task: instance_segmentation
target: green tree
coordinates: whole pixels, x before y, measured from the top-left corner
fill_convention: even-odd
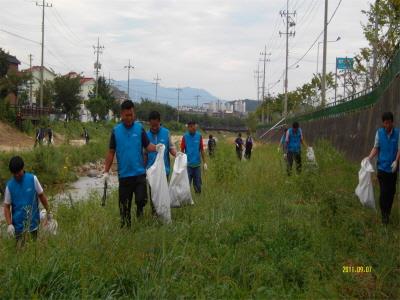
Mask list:
[[[108,106],[109,106],[106,100],[100,97],[96,98],[91,98],[85,103],[86,107],[90,112],[95,122],[99,120],[105,120],[108,114],[109,110]]]
[[[82,101],[80,94],[81,85],[79,76],[74,78],[66,76],[59,76],[54,79],[54,104],[55,108],[66,114],[68,120],[75,119],[78,117],[78,113],[79,107]]]
[[[54,82],[49,80],[45,80],[43,86],[43,106],[46,107],[52,107],[54,104],[55,91],[54,86]],[[37,100],[37,104],[40,100],[40,89],[39,89],[35,91],[35,97]]]
[[[364,83],[364,87],[368,87],[373,79],[377,80],[382,74],[388,61],[393,57],[400,41],[400,0],[378,0],[371,4],[368,10],[361,11],[367,16],[367,22],[362,25],[365,38],[369,43],[368,47],[361,48],[359,53],[355,56],[354,69],[349,79],[352,86],[353,90],[360,86]],[[375,73],[373,68],[374,48],[376,51],[376,68]]]
[[[29,73],[22,73],[15,70],[9,70],[5,76],[1,78],[0,79],[0,94],[2,98],[4,98],[8,95],[10,94],[14,94],[18,97],[19,90],[20,90],[22,86],[26,85],[29,80],[31,80],[31,74]]]
[[[7,57],[8,57],[8,55],[1,47],[0,50],[0,78],[4,77],[7,74],[9,65]]]
[[[87,109],[90,111],[96,122],[97,119],[101,120],[105,120],[107,116],[109,111],[117,112],[118,110],[115,104],[116,101],[113,95],[113,91],[111,85],[107,81],[104,76],[99,77],[97,82],[98,88],[98,94],[96,98],[96,86],[89,94],[89,100],[86,104]]]

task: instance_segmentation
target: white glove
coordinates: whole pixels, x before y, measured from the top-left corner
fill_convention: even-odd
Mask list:
[[[105,172],[104,171],[103,176],[104,183],[108,183],[109,179],[109,172]]]
[[[53,220],[53,214],[51,212],[47,212],[47,221],[49,221]]]
[[[208,170],[208,167],[206,163],[205,164],[204,162],[203,167],[205,171]]]
[[[157,152],[160,151],[163,145],[163,144],[160,143],[156,145],[156,150]]]
[[[391,165],[392,171],[392,173],[395,173],[397,171],[398,163],[396,159]]]
[[[11,223],[9,226],[8,224],[7,232],[10,237],[14,237],[15,235],[15,229],[13,225]]]

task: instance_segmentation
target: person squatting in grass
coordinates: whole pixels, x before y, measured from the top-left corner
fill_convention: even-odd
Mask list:
[[[35,175],[24,171],[24,162],[22,158],[18,156],[14,156],[9,163],[9,169],[13,176],[6,185],[4,203],[4,214],[6,222],[8,225],[7,231],[10,236],[15,236],[18,248],[22,247],[29,237],[36,241],[38,232],[40,220],[40,215],[38,199],[39,198],[47,213],[47,219],[49,222],[52,218],[52,214],[50,212],[48,200],[38,179]]]
[[[186,153],[187,157],[188,164],[187,171],[188,169],[189,182],[190,186],[193,182],[195,193],[200,194],[202,185],[201,172],[201,158],[203,162],[203,168],[206,172],[207,166],[205,158],[205,154],[204,150],[203,139],[200,133],[197,129],[196,122],[194,121],[187,122],[188,130],[183,136],[181,141],[181,145],[180,147],[182,152]]]
[[[245,152],[244,157],[249,160],[251,159],[252,150],[253,146],[253,139],[250,132],[249,133],[248,131],[247,136],[245,143]]]
[[[398,164],[400,157],[400,146],[399,129],[394,127],[394,120],[393,113],[389,112],[385,112],[382,116],[383,127],[378,129],[376,133],[374,145],[368,157],[367,158],[371,161],[374,157],[378,156],[377,163],[377,168],[378,172],[377,175],[380,187],[380,195],[379,200],[383,225],[384,224],[388,224],[391,211],[396,190],[396,185],[398,174]]]
[[[235,147],[237,156],[239,160],[242,160],[243,152],[244,143],[242,137],[241,138],[241,133],[239,133],[237,138],[235,140]]]
[[[170,154],[175,157],[177,153],[176,148],[171,139],[170,131],[166,128],[161,125],[161,114],[157,111],[152,111],[149,115],[150,128],[147,132],[147,136],[150,142],[155,145],[160,144],[165,145],[164,160],[165,169],[168,181],[170,173],[171,166],[170,165]],[[145,152],[145,161],[146,169],[150,168],[154,163],[157,156],[157,152]],[[155,214],[155,210],[153,204],[151,200],[151,188],[149,191],[150,197],[150,201],[152,209],[153,214]]]
[[[143,210],[147,201],[147,191],[146,174],[143,153],[143,149],[152,152],[156,151],[160,145],[156,146],[150,142],[148,137],[141,123],[135,120],[135,113],[133,101],[127,100],[121,104],[121,122],[113,128],[110,139],[109,148],[105,163],[104,176],[104,180],[107,181],[109,177],[109,172],[116,154],[117,159],[119,184],[119,206],[121,221],[121,228],[125,227],[131,228],[131,207],[133,195],[135,195],[135,201],[137,208],[136,215],[139,219],[143,214]]]
[[[298,122],[294,122],[291,129],[290,127],[286,133],[286,138],[285,143],[286,141],[287,157],[287,173],[290,177],[294,160],[296,163],[296,169],[297,173],[301,172],[302,165],[301,156],[301,147],[302,143],[305,147],[305,144],[302,132]]]

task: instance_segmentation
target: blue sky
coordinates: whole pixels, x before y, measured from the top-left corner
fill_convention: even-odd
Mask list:
[[[136,67],[132,74],[133,78],[152,80],[158,73],[162,79],[161,85],[171,87],[179,85],[206,89],[217,97],[229,100],[239,98],[256,98],[254,71],[257,67],[260,52],[266,43],[268,52],[272,52],[271,61],[267,67],[267,83],[273,84],[280,78],[284,68],[285,55],[284,38],[278,35],[285,27],[278,13],[285,8],[286,0],[145,0],[49,0],[54,6],[47,10],[46,25],[46,61],[58,74],[73,70],[93,77],[93,65],[95,58],[92,47],[100,35],[100,43],[106,47],[101,58],[104,75],[123,81],[127,76],[124,68],[130,58]],[[366,0],[343,0],[335,17],[329,27],[329,39],[342,38],[339,42],[330,44],[328,55],[328,70],[333,70],[336,56],[353,56],[365,43],[360,24],[366,21],[360,10],[369,8]],[[323,19],[323,0],[290,0],[290,9],[297,11],[296,37],[290,40],[290,63],[294,62],[303,55],[322,29]],[[6,30],[40,43],[40,10],[32,0],[0,0],[1,30]],[[24,63],[23,69],[29,61],[28,54],[33,53],[35,66],[40,63],[40,48],[37,44],[23,40],[0,31],[0,46],[18,56]],[[289,72],[289,85],[291,89],[309,80],[316,69],[317,47],[314,47],[297,68]],[[340,1],[330,0],[330,15]],[[282,84],[278,83],[270,92],[282,92]]]

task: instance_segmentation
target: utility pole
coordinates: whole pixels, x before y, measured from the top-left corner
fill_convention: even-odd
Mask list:
[[[33,99],[33,78],[31,78],[30,82],[29,86],[30,84],[29,95],[29,104],[32,105]],[[32,73],[32,65],[33,55],[31,54],[29,54],[30,69],[31,75]]]
[[[177,93],[178,106],[177,115],[177,121],[179,124],[180,118],[180,92],[183,90],[179,87],[176,89]]]
[[[202,96],[199,95],[197,95],[195,96],[197,105],[197,109],[199,109],[199,98]]]
[[[322,72],[321,89],[321,104],[323,108],[326,104],[326,78],[327,58],[327,42],[328,18],[328,0],[325,0],[325,4],[324,23],[324,31],[323,52],[323,68]]]
[[[266,74],[266,64],[267,60],[268,62],[271,60],[267,59],[267,55],[271,57],[271,53],[267,53],[266,49],[266,45],[265,44],[264,51],[259,54],[263,56],[263,74],[262,93],[262,100],[261,98],[262,106],[262,123],[264,123],[265,119],[264,106],[265,96],[265,92]],[[268,110],[267,112],[267,121],[268,119]]]
[[[375,17],[374,24],[375,22],[374,33],[375,41],[372,46],[373,46],[373,64],[371,72],[371,75],[373,84],[374,86],[376,82],[377,66],[378,60],[377,45],[379,37],[378,34],[379,25],[378,22],[378,14],[377,9],[378,11],[379,0],[376,0],[375,3]]]
[[[286,31],[284,32],[279,32],[280,36],[285,35],[286,37],[286,60],[285,75],[284,88],[285,92],[284,105],[284,111],[283,116],[286,117],[288,112],[288,80],[289,58],[289,37],[294,37],[295,35],[295,30],[292,31],[291,28],[296,26],[296,21],[295,23],[294,17],[296,16],[296,12],[290,12],[289,9],[289,0],[287,0],[287,7],[286,11],[281,11],[281,17],[286,19]]]
[[[43,108],[43,94],[44,74],[44,42],[45,22],[45,9],[47,8],[51,8],[52,4],[47,3],[43,0],[41,5],[40,3],[36,2],[36,6],[42,7],[42,33],[41,52],[41,63],[40,82],[40,108]]]
[[[257,79],[257,100],[260,105],[260,98],[260,65],[258,62],[258,69],[255,71],[254,72]]]
[[[129,62],[127,66],[124,66],[124,68],[128,69],[128,100],[130,100],[130,70],[135,68],[133,67],[135,66],[131,65],[130,60],[129,58]]]
[[[160,79],[158,74],[157,72],[157,77],[153,80],[155,80],[155,83],[152,84],[155,84],[155,102],[157,102],[158,96],[158,89],[159,81],[161,81],[161,77]]]
[[[99,62],[99,55],[102,54],[104,47],[105,46],[100,46],[99,40],[99,36],[97,42],[97,46],[93,46],[94,50],[94,54],[96,54],[96,62],[94,65],[94,66],[96,70],[96,80],[95,93],[96,99],[98,96],[98,86],[99,70],[101,69],[101,65]]]

